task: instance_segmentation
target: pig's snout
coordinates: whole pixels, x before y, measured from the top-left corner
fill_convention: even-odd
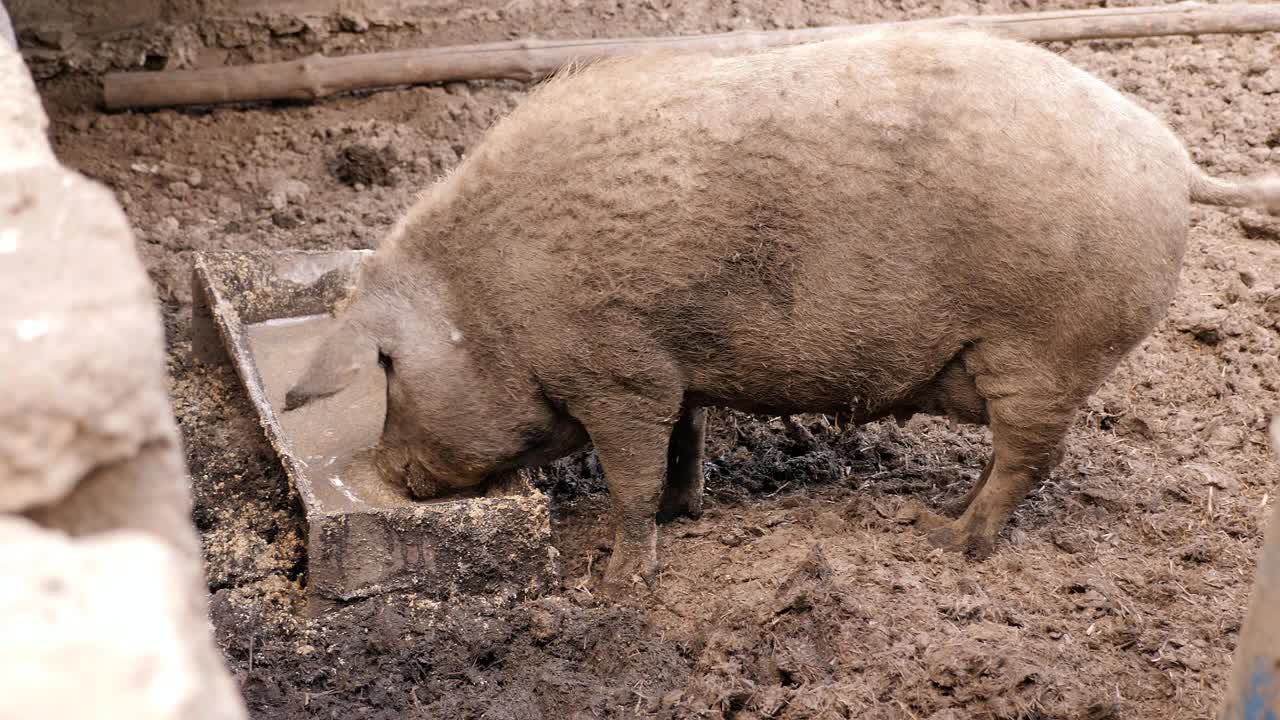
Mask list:
[[[375,446],[362,450],[357,454],[356,461],[369,467],[386,483],[407,489],[412,498],[418,500],[431,500],[486,486],[489,479],[487,475],[468,477],[438,474],[425,464],[409,447],[396,443],[389,443],[385,438]]]
[[[397,445],[390,445],[384,441],[357,454],[357,462],[368,464],[384,482],[406,488],[414,499],[423,500],[433,499],[444,494],[447,489],[447,484],[441,482],[419,462],[407,448]]]
[[[422,500],[429,500],[448,494],[449,486],[417,463],[411,463],[404,467],[402,479],[415,499]]]

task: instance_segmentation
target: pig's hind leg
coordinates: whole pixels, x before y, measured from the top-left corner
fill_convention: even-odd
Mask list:
[[[983,490],[989,480],[994,464],[994,455],[988,459],[980,476],[971,488],[960,498],[944,506],[942,511],[947,517],[956,518],[963,514]]]
[[[993,453],[985,481],[981,481],[949,511],[964,508],[957,519],[931,531],[928,539],[935,546],[984,558],[992,552],[996,539],[1014,510],[1034,487],[1045,479],[1061,457],[1063,440],[1070,422],[1071,414],[1052,413],[1056,418],[1048,421],[1032,419],[1022,413],[1031,410],[1025,404],[1020,407],[1017,399],[1003,398],[992,405],[1014,406],[1003,411],[993,407],[991,425],[993,440]]]
[[[668,522],[682,515],[697,519],[701,516],[703,508],[704,480],[703,467],[705,432],[705,408],[685,406],[672,432],[668,448],[666,483],[659,506],[657,518],[658,522]]]
[[[1002,362],[994,353],[977,358],[976,387],[986,399],[986,412],[992,433],[993,453],[983,477],[969,493],[952,507],[963,510],[955,521],[924,523],[930,542],[936,546],[983,558],[991,553],[996,539],[1014,510],[1034,487],[1044,480],[1060,460],[1064,441],[1077,408],[1092,389],[1094,378],[1059,372],[1036,364],[1036,354],[1015,352],[1003,357],[1021,356],[1020,361]]]
[[[975,379],[968,368],[968,354],[974,351],[974,346],[968,345],[946,364],[917,401],[937,414],[945,415],[955,421],[973,424],[989,424],[987,401],[978,390]],[[966,494],[943,508],[943,514],[952,518],[961,516],[985,488],[993,469],[994,455],[988,460],[979,478]]]

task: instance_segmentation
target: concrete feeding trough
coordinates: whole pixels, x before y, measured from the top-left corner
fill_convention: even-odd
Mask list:
[[[505,486],[489,488],[484,496],[423,502],[411,499],[405,487],[389,483],[351,457],[378,440],[385,413],[385,375],[374,365],[341,394],[284,413],[284,396],[333,321],[333,309],[352,291],[357,272],[369,251],[287,252],[215,252],[198,254],[194,263],[193,351],[205,358],[229,356],[305,510],[308,532],[308,594],[316,607],[397,590],[411,590],[440,601],[463,595],[514,599],[549,590],[557,578],[556,552],[551,545],[548,499],[530,485],[527,473],[518,473]]]

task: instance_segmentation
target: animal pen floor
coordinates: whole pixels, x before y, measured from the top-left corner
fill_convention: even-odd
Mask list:
[[[932,550],[909,523],[911,503],[937,504],[959,495],[977,476],[989,447],[986,431],[925,419],[838,430],[821,418],[808,418],[813,439],[788,437],[779,420],[716,412],[708,439],[709,511],[701,521],[682,521],[661,530],[662,585],[651,608],[600,605],[585,589],[607,559],[604,488],[588,457],[563,462],[550,473],[555,539],[565,567],[563,593],[507,608],[474,603],[444,608],[405,595],[355,603],[317,621],[301,615],[305,536],[282,472],[230,367],[201,364],[189,357],[190,261],[194,249],[372,248],[419,191],[454,164],[528,89],[520,83],[479,83],[399,90],[302,105],[109,115],[83,109],[84,79],[63,74],[43,81],[57,150],[65,162],[115,189],[128,213],[164,307],[174,399],[192,473],[217,631],[255,718],[596,718],[607,717],[1110,718],[1205,718],[1221,696],[1261,540],[1269,493],[1280,476],[1265,447],[1265,416],[1280,406],[1280,238],[1250,224],[1251,213],[1196,209],[1181,291],[1159,331],[1129,357],[1078,418],[1061,469],[1020,508],[992,558],[980,564]],[[1208,171],[1231,175],[1280,169],[1280,37],[1273,35],[1061,44],[1054,48],[1168,120]],[[493,3],[499,14],[465,13],[438,24],[425,41],[438,44],[493,38],[492,28],[551,37],[701,32],[1029,9],[1023,5],[908,0],[885,8],[870,2],[549,2]],[[223,42],[234,59],[277,57],[323,44],[364,42],[348,34],[324,40],[301,35]],[[402,42],[374,32],[369,42]]]

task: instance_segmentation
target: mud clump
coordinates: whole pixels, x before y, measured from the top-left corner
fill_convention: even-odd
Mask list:
[[[354,187],[390,186],[396,183],[392,170],[399,162],[396,152],[390,147],[375,148],[359,143],[341,148],[329,165],[330,172],[341,183]]]
[[[844,691],[838,678],[848,661],[838,646],[843,627],[864,625],[870,614],[857,604],[855,590],[837,579],[828,560],[815,545],[793,573],[781,583],[771,599],[754,611],[744,610],[728,621],[729,626],[711,631],[695,667],[694,680],[681,696],[682,705],[696,717],[743,712],[759,717],[800,718],[828,712],[833,717],[847,716],[856,708],[841,697]]]

